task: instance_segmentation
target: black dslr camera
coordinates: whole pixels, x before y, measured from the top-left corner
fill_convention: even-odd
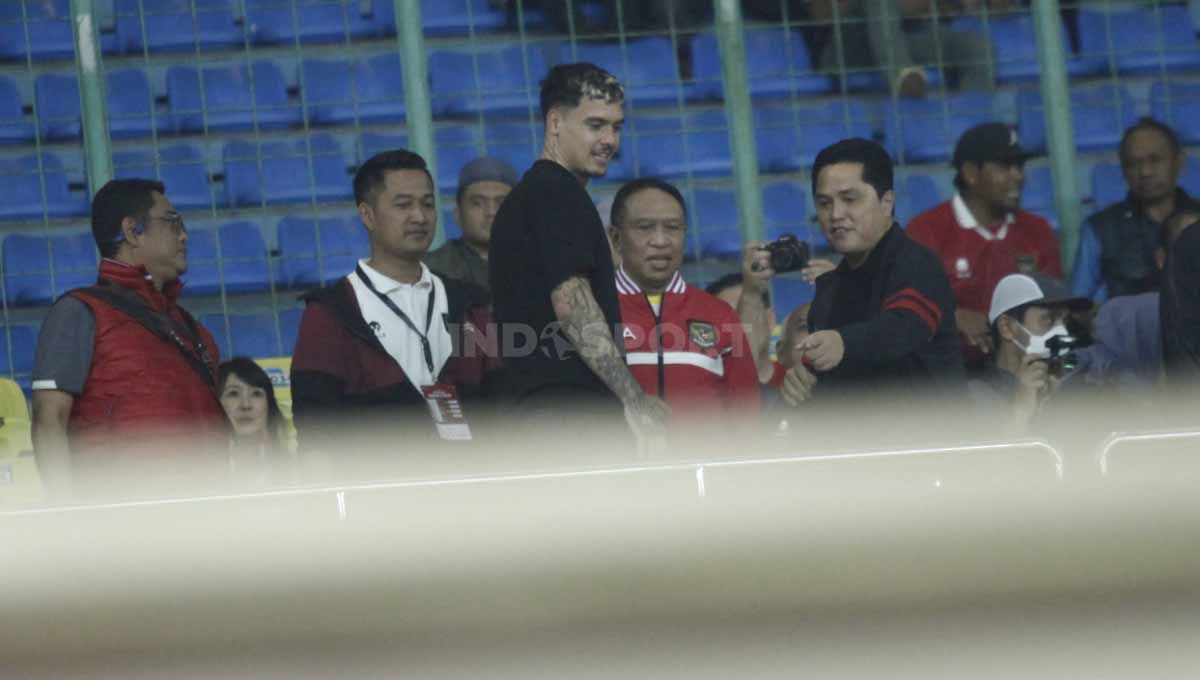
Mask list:
[[[769,252],[771,268],[776,274],[801,270],[807,267],[810,256],[810,250],[807,242],[799,240],[796,236],[788,234],[782,236],[776,241],[766,244],[763,248]]]
[[[1046,346],[1050,353],[1050,357],[1046,360],[1049,374],[1055,377],[1060,378],[1076,369],[1078,365],[1078,357],[1074,351],[1090,344],[1078,337],[1067,335],[1056,335],[1046,340]]]

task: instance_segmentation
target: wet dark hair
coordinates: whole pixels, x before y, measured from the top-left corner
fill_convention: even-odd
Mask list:
[[[727,289],[743,284],[743,276],[741,272],[732,272],[721,277],[710,283],[705,289],[709,294],[716,296]],[[762,296],[764,305],[769,309],[771,306],[770,294],[769,290],[764,290]]]
[[[379,152],[361,165],[355,175],[353,182],[354,197],[356,205],[373,202],[380,188],[384,185],[386,173],[390,171],[407,170],[421,170],[429,179],[432,188],[433,180],[426,162],[419,154],[402,149]]]
[[[235,376],[252,387],[264,390],[267,396],[268,408],[267,418],[268,440],[273,448],[279,451],[284,450],[284,419],[275,396],[274,387],[266,371],[253,360],[246,357],[235,357],[224,362],[219,366],[218,385],[218,393],[223,394],[229,376]]]
[[[553,66],[540,84],[540,104],[542,119],[545,120],[549,112],[556,107],[574,108],[578,106],[585,95],[615,102],[624,100],[624,91],[617,78],[605,70],[591,63],[583,62]]]
[[[98,249],[102,257],[110,258],[116,255],[122,235],[121,223],[127,217],[131,217],[140,222],[144,222],[154,204],[154,192],[166,194],[165,186],[162,182],[155,180],[130,178],[111,180],[100,189],[92,200],[91,209],[91,222],[92,232]]]
[[[668,194],[678,202],[682,210],[686,224],[687,218],[687,208],[683,196],[675,186],[661,179],[650,177],[646,177],[633,180],[623,185],[614,196],[610,212],[610,225],[619,226],[625,221],[626,205],[630,198],[643,190],[656,189]]]
[[[1183,149],[1180,140],[1176,132],[1168,125],[1152,117],[1140,117],[1136,122],[1123,133],[1119,146],[1119,157],[1124,163],[1126,144],[1134,133],[1141,131],[1155,131],[1161,134],[1166,138],[1173,153],[1177,154]]]
[[[877,197],[881,198],[894,188],[894,164],[888,152],[878,143],[864,138],[848,138],[840,141],[821,150],[816,157],[811,171],[812,193],[816,196],[818,178],[822,170],[827,166],[842,163],[856,163],[862,165],[862,179],[876,191]]]

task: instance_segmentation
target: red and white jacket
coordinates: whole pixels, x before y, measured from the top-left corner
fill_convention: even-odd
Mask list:
[[[620,268],[615,276],[621,310],[626,361],[632,373],[646,392],[664,399],[672,407],[672,422],[693,421],[717,411],[757,414],[761,405],[761,394],[751,349],[736,311],[725,302],[699,288],[687,285],[677,271],[663,294],[659,312],[655,312],[646,293]]]

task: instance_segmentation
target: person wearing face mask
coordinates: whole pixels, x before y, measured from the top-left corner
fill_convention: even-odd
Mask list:
[[[957,306],[955,321],[964,343],[964,356],[970,369],[982,366],[985,356],[993,350],[986,314],[992,290],[1001,278],[1012,273],[1042,272],[1054,277],[1062,277],[1059,245],[1047,220],[1020,209],[1024,178],[1024,165],[1028,155],[1020,146],[1016,133],[1011,126],[1001,123],[987,123],[970,129],[958,140],[953,157],[957,193],[953,198],[913,218],[906,229],[908,236],[936,253],[941,261],[953,289]]]
[[[621,308],[626,363],[645,392],[665,400],[672,408],[671,422],[673,433],[703,425],[727,428],[731,423],[752,423],[759,411],[760,399],[757,370],[748,341],[736,311],[724,301],[683,280],[681,272],[687,229],[687,214],[682,195],[675,186],[655,178],[642,178],[623,185],[612,202],[610,235],[623,263],[615,275]]]
[[[1070,337],[1064,321],[1070,312],[1090,310],[1091,301],[1084,297],[1072,296],[1061,282],[1041,274],[1012,274],[1000,280],[993,293],[988,317],[996,345],[993,361],[985,372],[967,382],[973,400],[990,414],[995,412],[992,407],[1008,407],[1008,428],[1015,433],[1027,433],[1042,411],[1049,397],[1057,390],[1066,375],[1056,370],[1054,339]]]
[[[429,253],[424,260],[431,270],[444,277],[457,278],[490,291],[488,260],[492,224],[497,211],[518,180],[517,172],[504,161],[491,158],[479,158],[465,165],[460,172],[456,200],[455,217],[463,232],[463,237],[448,241],[439,248]]]
[[[230,469],[232,478],[257,486],[291,479],[290,457],[285,440],[285,424],[269,375],[256,363],[247,357],[236,357],[221,364],[219,368],[219,391],[221,404],[224,409],[232,430],[230,444]]]

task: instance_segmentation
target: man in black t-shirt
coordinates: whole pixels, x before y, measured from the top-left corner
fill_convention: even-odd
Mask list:
[[[660,438],[668,407],[660,400],[645,393],[628,370],[614,334],[621,320],[610,250],[601,219],[585,187],[590,177],[602,177],[618,149],[623,121],[623,89],[612,75],[589,63],[554,66],[541,84],[540,100],[545,126],[544,151],[503,203],[493,222],[490,279],[513,412],[530,422],[548,422],[562,415],[610,416],[619,422],[622,410],[639,435]]]

